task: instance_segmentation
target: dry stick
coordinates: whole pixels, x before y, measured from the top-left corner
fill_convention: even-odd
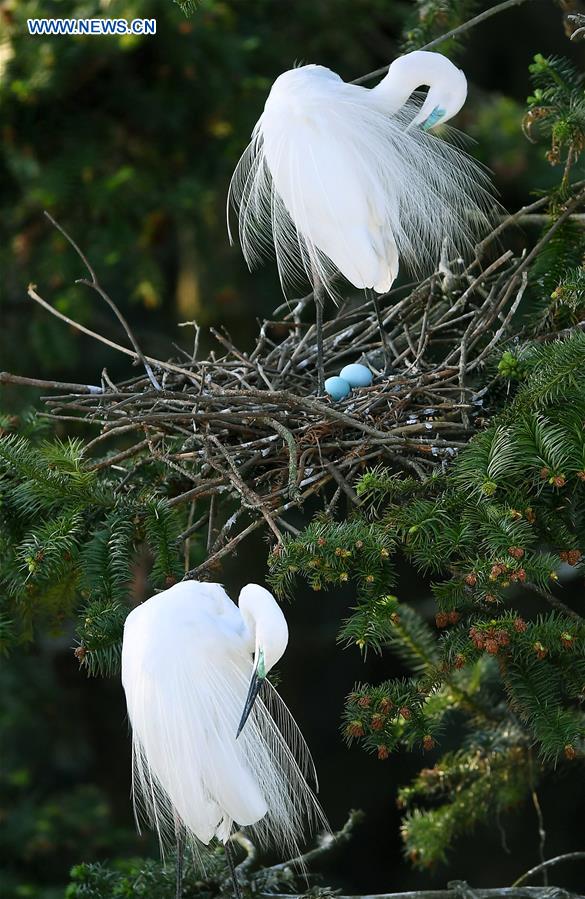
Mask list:
[[[298,471],[297,466],[297,446],[292,432],[274,418],[268,417],[264,420],[279,433],[287,445],[289,454],[289,474],[288,485],[289,495],[291,499],[297,499],[300,492],[297,485],[297,475]]]
[[[249,359],[242,353],[225,337],[214,328],[210,327],[210,333],[226,348],[231,352],[247,367],[255,371],[259,374],[269,390],[273,390],[273,387],[261,368],[258,363],[255,363]]]
[[[202,564],[192,569],[185,573],[183,580],[187,580],[196,578],[208,569],[215,566],[221,559],[230,552],[244,539],[256,530],[262,523],[262,519],[258,518],[253,522],[215,553],[207,558]]]
[[[585,851],[577,851],[558,856],[541,863],[527,871],[512,884],[512,888],[520,887],[525,881],[541,871],[565,862],[566,861],[581,860],[585,860]]]
[[[144,367],[148,377],[155,389],[160,390],[160,386],[151,368],[143,354],[126,319],[113,301],[101,286],[92,266],[83,252],[78,245],[65,229],[45,210],[44,215],[63,236],[76,252],[89,272],[91,280],[77,278],[76,282],[89,287],[97,292],[112,310],[125,331],[140,361]]]
[[[179,544],[184,541],[188,541],[188,538],[202,528],[207,522],[209,518],[209,511],[206,511],[197,521],[193,523],[183,532],[176,538],[176,543]],[[191,507],[194,507],[194,502]]]
[[[218,487],[225,486],[226,482],[224,477],[219,478],[209,479],[206,483],[205,481],[200,485],[172,498],[167,501],[167,505],[171,508],[199,497],[211,494],[212,496]]]
[[[512,319],[522,299],[528,283],[528,274],[525,270],[522,274],[522,282],[515,299],[498,330],[491,340],[481,352],[467,367],[467,372],[471,371],[481,364],[485,357],[498,342]]]
[[[36,302],[56,317],[77,330],[135,360],[140,361],[140,356],[134,351],[122,346],[95,332],[72,319],[60,312],[38,294],[36,290],[36,285],[31,283],[28,287],[27,294]],[[193,373],[186,369],[168,362],[164,362],[149,356],[145,356],[146,361],[164,370],[174,372],[190,379],[199,386],[199,381]]]
[[[236,523],[241,514],[248,510],[242,503],[239,509],[230,515],[218,533],[211,547],[208,551],[210,555],[214,554],[223,544],[226,537]]]
[[[213,493],[210,498],[209,517],[206,548],[209,555],[213,540],[213,528],[216,509],[217,494]]]
[[[313,294],[316,312],[316,319],[315,323],[317,340],[317,370],[318,378],[317,391],[318,395],[323,395],[324,391],[324,369],[323,346],[323,317],[326,294],[325,286],[317,269],[312,262]]]
[[[476,888],[472,890],[466,882],[452,882],[452,888],[440,890],[427,890],[377,894],[355,895],[336,894],[335,899],[550,899],[555,896],[565,899],[585,899],[583,893],[577,894],[566,891],[551,893],[551,888],[539,887]],[[302,899],[302,894],[261,893],[257,893],[258,899]]]
[[[475,247],[476,257],[481,256],[485,248],[494,241],[496,237],[510,226],[514,224],[518,224],[522,219],[529,216],[535,210],[547,205],[550,200],[550,195],[542,197],[530,204],[525,205],[515,212],[504,218],[494,230]],[[577,187],[580,185],[576,184],[573,186]],[[546,215],[545,218],[550,218]]]
[[[241,497],[246,499],[250,507],[258,509],[273,532],[280,543],[282,542],[282,535],[275,523],[271,514],[266,508],[260,496],[247,485],[241,478],[233,459],[217,438],[210,436],[209,440],[220,452],[228,464],[230,471],[226,472],[227,476],[233,483],[236,487]],[[221,470],[218,465],[210,460],[210,463],[219,471]]]
[[[157,435],[153,437],[146,439],[115,455],[107,458],[93,465],[89,466],[88,471],[98,471],[111,466],[132,457],[140,452],[144,449],[149,448],[154,443],[161,439],[162,435]]]
[[[534,258],[550,240],[554,234],[563,223],[580,204],[585,197],[585,191],[580,191],[578,195],[566,206],[565,210],[521,262],[513,273],[501,298],[495,306],[491,319],[493,320],[499,309],[504,307],[520,275],[524,273]],[[459,371],[460,384],[463,388],[461,381],[461,373],[465,366],[465,357],[467,353],[467,341],[474,336],[472,332],[477,326],[477,320],[472,320],[463,336],[460,348],[456,348],[447,358],[447,364],[458,352],[460,356]],[[489,323],[482,324],[481,333]],[[484,303],[482,309],[488,304],[489,296]],[[518,303],[522,296],[523,290],[518,298]],[[473,340],[472,345],[477,341]]]
[[[204,572],[209,568],[213,567],[226,555],[233,551],[237,545],[262,525],[262,519],[258,518],[240,532],[226,544],[196,568],[192,569],[185,575],[183,579],[191,579],[198,576]],[[302,495],[299,501],[295,503],[290,501],[282,505],[272,513],[275,516],[279,516],[293,506],[299,505],[316,492],[329,481],[329,475],[319,482],[314,484],[307,490]]]
[[[361,501],[356,493],[339,471],[333,463],[327,463],[325,466],[339,486],[339,487],[348,497],[354,505],[360,505]]]
[[[104,390],[101,386],[77,384],[74,383],[62,382],[25,377],[2,371],[0,374],[0,384],[16,384],[26,386],[36,387],[44,389],[68,390],[74,394],[103,394]]]
[[[510,295],[518,278],[527,268],[564,222],[570,217],[573,212],[585,199],[585,190],[581,190],[566,206],[564,211],[554,222],[549,229],[526,256],[514,272],[505,292],[502,306]]]
[[[435,326],[448,322],[450,317],[453,312],[464,306],[467,300],[479,286],[483,282],[498,269],[513,257],[512,250],[506,250],[499,258],[495,260],[484,270],[477,276],[461,295],[452,306],[449,307],[445,313],[435,324],[429,328],[432,333]]]
[[[564,603],[559,599],[547,590],[541,588],[535,584],[526,582],[521,586],[535,593],[541,597],[554,608],[561,613],[570,617],[576,621],[582,623],[583,617]]]
[[[449,39],[465,32],[491,17],[510,8],[523,4],[527,0],[505,0],[505,1],[484,11],[473,18],[428,43],[419,49],[422,50],[428,50],[444,42]],[[385,75],[388,71],[391,65],[386,65],[358,78],[350,83],[358,85],[380,76]]]

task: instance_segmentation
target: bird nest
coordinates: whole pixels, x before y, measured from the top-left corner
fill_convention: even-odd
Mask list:
[[[325,374],[334,376],[347,362],[363,362],[375,375],[371,386],[354,390],[343,402],[317,395],[316,332],[310,295],[297,302],[280,306],[261,326],[252,352],[239,351],[226,334],[211,329],[218,349],[199,359],[199,327],[193,322],[194,344],[178,358],[163,361],[144,355],[125,319],[100,285],[95,272],[81,250],[56,222],[86,266],[89,277],[81,280],[110,305],[127,334],[132,350],[88,329],[59,312],[30,285],[28,296],[58,318],[127,355],[145,374],[114,384],[104,371],[99,385],[83,385],[43,381],[2,373],[0,380],[53,388],[52,395],[44,398],[49,417],[60,420],[83,422],[99,430],[85,449],[95,469],[111,468],[120,474],[125,485],[140,467],[153,463],[165,466],[165,489],[171,506],[191,503],[192,516],[185,538],[200,528],[207,530],[209,558],[192,575],[212,566],[264,523],[278,540],[285,531],[296,532],[288,513],[319,493],[325,509],[331,513],[343,495],[353,504],[360,503],[353,486],[360,472],[379,463],[424,479],[465,445],[478,425],[479,410],[486,387],[482,369],[496,346],[510,337],[512,320],[526,285],[526,270],[535,250],[520,259],[508,251],[485,263],[485,250],[507,221],[479,246],[472,262],[443,259],[437,271],[420,283],[399,288],[379,299],[391,365],[386,371],[376,313],[370,304],[355,296],[328,310],[324,327]]]

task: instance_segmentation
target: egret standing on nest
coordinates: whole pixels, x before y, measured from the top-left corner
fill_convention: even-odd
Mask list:
[[[248,147],[235,170],[230,187],[230,199],[238,212],[240,241],[246,261],[251,268],[273,246],[283,291],[297,285],[300,274],[312,281],[317,313],[317,357],[320,393],[323,388],[322,314],[325,291],[331,293],[330,282],[339,273],[357,288],[372,292],[385,355],[386,343],[376,295],[388,292],[397,277],[401,258],[417,273],[436,263],[445,242],[459,252],[472,242],[475,234],[489,224],[489,210],[493,204],[485,171],[461,149],[436,137],[429,130],[455,116],[466,100],[467,82],[463,72],[441,54],[417,50],[395,60],[380,83],[371,89],[344,82],[336,73],[320,65],[307,65],[285,72],[275,80]],[[412,94],[423,85],[430,88],[423,102]]]
[[[145,819],[155,828],[162,847],[187,840],[196,851],[215,838],[224,843],[234,873],[227,843],[234,828],[245,827],[259,845],[276,845],[282,851],[298,855],[298,843],[308,826],[326,822],[306,778],[316,780],[312,760],[296,723],[265,676],[286,650],[289,630],[279,605],[268,591],[253,583],[243,588],[236,607],[221,585],[186,580],[151,598],[131,612],[125,622],[122,655],[122,678],[133,735],[133,790],[137,820]],[[179,862],[177,892],[180,896]]]

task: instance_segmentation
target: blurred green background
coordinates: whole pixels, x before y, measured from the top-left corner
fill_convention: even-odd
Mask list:
[[[282,301],[274,265],[249,275],[237,247],[230,248],[226,234],[225,201],[229,177],[258,117],[274,76],[299,61],[320,62],[349,80],[390,61],[400,51],[402,31],[424,14],[425,4],[387,0],[201,0],[189,19],[169,0],[0,0],[0,367],[19,374],[95,383],[105,365],[114,377],[130,370],[123,359],[47,315],[25,296],[31,280],[58,309],[118,342],[125,339],[107,307],[74,280],[83,275],[78,258],[41,214],[47,208],[82,245],[104,285],[128,317],[144,351],[166,359],[189,341],[177,322],[225,325],[238,345],[249,346],[259,317],[268,314]],[[41,633],[32,648],[1,663],[0,890],[1,897],[61,897],[74,862],[156,852],[152,840],[135,836],[129,797],[129,744],[122,693],[118,681],[86,680],[72,655],[73,633]],[[538,830],[533,808],[520,809],[506,824],[510,855],[503,848],[499,825],[459,846],[448,870],[415,875],[401,857],[395,792],[420,766],[421,758],[405,756],[386,766],[342,745],[338,730],[343,698],[357,679],[381,679],[401,672],[398,663],[385,657],[362,664],[357,654],[335,649],[335,634],[352,596],[300,596],[290,609],[291,647],[282,666],[283,692],[314,751],[322,785],[322,801],[334,827],[342,824],[348,808],[362,806],[368,815],[351,848],[330,860],[327,881],[351,893],[442,886],[451,877],[466,878],[478,886],[506,883],[537,860]],[[547,0],[535,0],[474,30],[457,59],[470,80],[470,99],[457,124],[477,141],[472,151],[492,170],[504,204],[512,210],[559,179],[544,159],[544,148],[530,144],[522,134],[521,121],[529,89],[528,66],[535,53],[568,55],[581,64],[582,51],[567,41],[559,8]],[[29,37],[25,22],[30,16],[156,17],[156,37]],[[542,798],[549,833],[548,856],[577,847],[585,801],[559,783],[545,785]],[[221,575],[227,587],[237,591],[245,580],[262,579],[265,547],[260,540],[246,549],[246,572],[233,560]],[[432,615],[425,586],[407,573],[401,595]],[[31,391],[3,388],[2,407],[17,412],[39,396]]]

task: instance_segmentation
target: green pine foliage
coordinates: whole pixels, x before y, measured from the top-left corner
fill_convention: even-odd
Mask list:
[[[553,191],[549,208],[552,224],[563,210],[571,175],[585,147],[585,93],[583,76],[567,59],[537,55],[529,69],[535,92],[527,99],[527,110],[524,120],[524,132],[532,142],[548,141],[546,158],[552,166],[562,166],[562,175],[559,186]],[[530,273],[530,291],[531,299],[528,323],[537,331],[555,331],[575,324],[579,319],[581,304],[580,281],[585,253],[585,232],[579,224],[570,219],[563,222],[538,255]]]
[[[170,508],[164,495],[156,493],[149,484],[122,485],[110,469],[105,473],[85,461],[82,441],[47,440],[41,424],[35,432],[34,420],[26,419],[27,437],[6,431],[0,437],[0,544],[2,603],[0,611],[0,649],[7,651],[16,644],[31,640],[38,628],[63,629],[72,618],[77,621],[77,657],[89,674],[112,675],[118,671],[124,620],[132,604],[131,588],[138,562],[149,557],[151,589],[165,588],[183,576],[177,538],[184,526],[181,515]]]
[[[565,182],[571,167],[577,160],[585,145],[585,103],[584,76],[567,59],[555,57],[545,57],[538,53],[529,69],[535,92],[527,99],[528,109],[524,122],[525,130],[530,139],[550,139],[550,147],[547,153],[547,158],[551,164],[568,163],[568,170],[565,174]]]
[[[560,565],[580,566],[585,537],[585,336],[579,330],[564,339],[521,346],[516,352],[523,373],[512,399],[462,451],[448,472],[424,482],[392,475],[378,469],[365,474],[356,487],[362,502],[359,514],[342,523],[320,519],[270,555],[271,581],[278,593],[285,593],[300,575],[316,590],[351,581],[357,587],[358,603],[340,629],[340,640],[363,651],[390,651],[398,655],[411,675],[374,685],[358,684],[347,699],[343,724],[344,735],[383,760],[401,748],[429,752],[439,743],[448,716],[464,714],[468,737],[461,753],[445,755],[400,795],[406,814],[403,831],[406,852],[418,867],[443,861],[454,840],[468,828],[527,799],[532,781],[549,768],[585,760],[585,621],[557,600]],[[396,557],[406,557],[419,572],[430,576],[437,610],[434,629],[414,610],[397,600]],[[526,621],[513,607],[520,590],[558,607]],[[533,774],[525,774],[528,751],[534,752]]]
[[[478,4],[473,0],[417,0],[412,11],[404,33],[403,52],[408,52],[419,49],[434,39],[459,26],[475,14]],[[441,49],[442,54],[450,55],[457,50],[461,42],[459,38],[452,38],[449,42],[443,43]]]
[[[162,861],[140,858],[133,858],[116,861],[74,865],[70,873],[70,882],[65,891],[65,899],[141,899],[176,899],[175,860],[172,856]],[[230,869],[223,845],[218,845],[213,849],[205,850],[200,858],[195,858],[187,851],[184,861],[182,895],[185,899],[211,899],[216,896],[231,895],[233,891]],[[295,894],[300,896],[306,892],[307,882],[304,877],[297,875],[292,867],[281,867],[277,865],[273,867],[237,871],[243,895]],[[234,845],[233,851],[238,851]]]
[[[488,744],[471,744],[464,750],[444,754],[433,767],[423,769],[410,785],[399,791],[398,804],[405,812],[401,831],[406,854],[413,864],[421,868],[447,860],[449,850],[455,841],[480,825],[518,806],[533,787],[529,750],[515,742],[520,736],[512,733],[510,738],[501,732]]]
[[[540,778],[553,769],[576,769],[585,760],[585,619],[563,604],[558,575],[564,565],[579,569],[585,548],[585,336],[578,328],[585,310],[585,231],[568,218],[541,249],[529,270],[529,318],[519,339],[486,363],[496,382],[486,394],[486,423],[452,463],[424,480],[377,469],[364,473],[355,488],[362,505],[343,522],[321,515],[298,536],[286,538],[270,555],[270,583],[284,596],[302,576],[315,592],[347,585],[356,591],[355,607],[339,627],[339,643],[362,652],[392,653],[404,667],[400,677],[355,685],[345,702],[342,736],[384,762],[400,751],[418,752],[426,765],[399,794],[405,855],[420,869],[445,861],[459,837],[530,800]],[[36,144],[37,122],[28,112],[41,96],[58,96],[61,115],[70,118],[70,92],[61,90],[51,39],[43,56],[23,43],[18,73],[9,55],[6,83],[9,120],[17,124],[6,143],[5,165],[14,185],[25,182],[36,206],[67,204],[74,193],[87,198],[77,211],[90,236],[90,256],[105,257],[112,283],[149,309],[159,305],[165,290],[166,255],[155,252],[163,231],[178,231],[192,256],[187,220],[209,235],[201,286],[210,288],[213,271],[225,271],[224,293],[231,295],[239,281],[213,237],[219,221],[208,158],[220,182],[226,178],[268,85],[247,62],[259,45],[247,36],[272,6],[264,2],[232,16],[228,42],[217,23],[229,15],[220,5],[195,28],[177,17],[163,62],[180,89],[170,90],[156,74],[158,104],[147,98],[160,134],[178,147],[162,178],[157,167],[145,167],[142,140],[151,145],[153,128],[142,134],[142,109],[122,90],[116,98],[133,140],[95,141],[96,128],[82,129],[80,139],[57,146]],[[76,657],[89,675],[111,676],[119,670],[123,622],[135,601],[136,573],[147,562],[150,591],[164,589],[181,577],[186,561],[179,537],[188,525],[186,513],[168,504],[178,485],[151,458],[130,477],[107,465],[107,457],[88,460],[83,441],[52,439],[45,419],[25,413],[17,419],[0,415],[0,651],[8,653],[44,631],[76,631]],[[582,75],[563,59],[536,57],[531,69],[534,85],[523,127],[531,141],[548,141],[547,160],[561,172],[546,213],[555,221],[565,210],[570,180],[585,145],[585,98]],[[136,859],[124,862],[76,865],[66,894],[69,899],[175,895],[173,866]],[[473,15],[476,0],[428,0],[416,3],[403,48],[414,50]],[[186,81],[194,78],[193,59],[206,59],[211,51],[243,77],[231,79],[232,96],[217,103],[211,85],[195,111],[174,105]],[[188,863],[184,895],[218,895],[229,877],[225,858],[219,849],[202,870]],[[430,580],[436,612],[434,623],[423,608],[399,601],[404,561]],[[345,1],[335,29],[322,29],[356,72],[362,70],[354,32],[355,6]],[[11,222],[20,266],[28,270],[30,209],[11,204]],[[303,886],[264,871],[252,886],[258,892],[302,891]],[[56,302],[82,318],[88,313],[76,293],[57,285]],[[53,235],[40,244],[38,271],[51,269],[61,241]],[[204,132],[213,152],[197,154],[199,169],[193,169],[182,148]],[[264,72],[281,70],[281,48],[271,40],[261,47]],[[301,17],[316,34],[327,11],[303,0]],[[28,0],[9,28],[10,46],[21,46],[19,20],[38,5]],[[102,253],[104,221],[118,233],[116,256]],[[441,745],[446,730],[460,732],[460,749],[446,752]],[[126,146],[131,155],[115,166],[103,147]],[[532,615],[518,613],[519,596],[539,604]],[[74,169],[84,181],[84,190],[63,176]],[[88,797],[73,795],[73,820]],[[111,121],[103,120],[99,134],[113,134]],[[100,63],[108,72],[112,59],[100,50]],[[391,18],[384,0],[372,6]],[[176,0],[186,13],[196,4]],[[144,210],[145,197],[161,208]],[[169,2],[166,17],[181,13]],[[50,819],[55,805],[40,812]],[[454,40],[440,49],[455,51]]]

